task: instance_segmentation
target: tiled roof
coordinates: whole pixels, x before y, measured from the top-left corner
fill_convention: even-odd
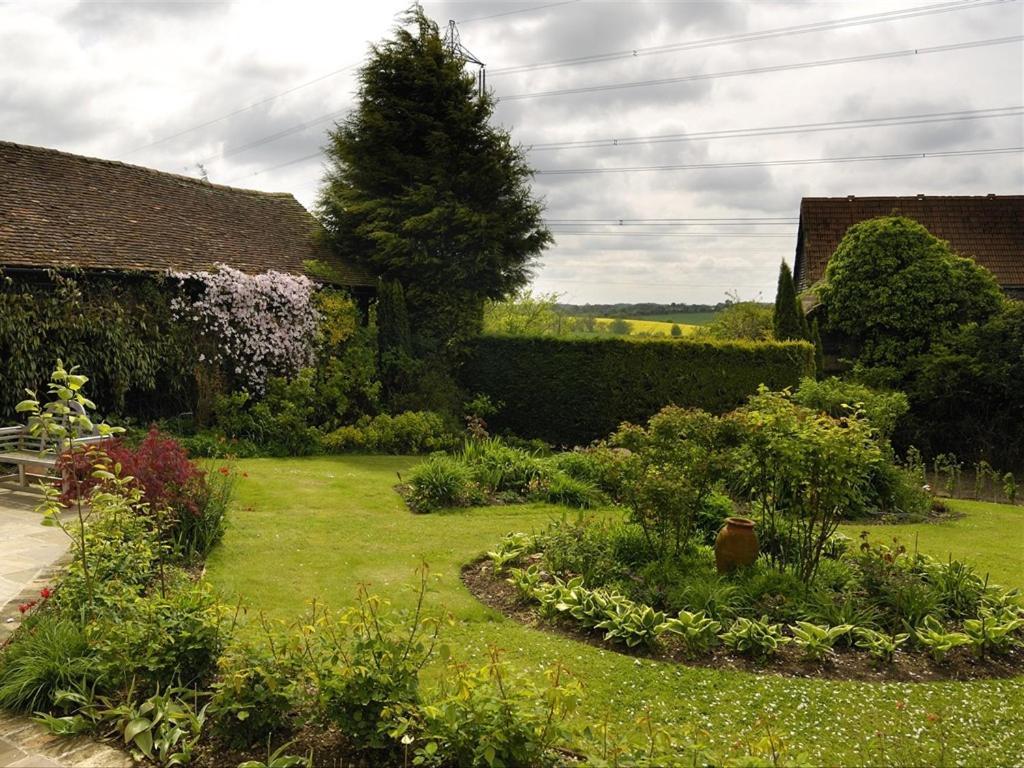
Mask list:
[[[0,141],[0,267],[69,268],[156,271],[197,271],[222,263],[253,274],[272,270],[302,274],[304,260],[322,259],[334,265],[348,286],[371,286],[377,283],[372,273],[360,266],[338,260],[315,238],[317,222],[291,194],[243,190],[127,164],[75,155],[43,148]]]
[[[793,277],[802,291],[823,277],[826,265],[848,228],[858,222],[875,217],[897,214],[916,220],[938,238],[948,241],[955,252],[973,259],[990,270],[1003,289],[1024,287],[1024,196],[919,196],[912,197],[875,197],[803,198],[800,211],[800,224]]]

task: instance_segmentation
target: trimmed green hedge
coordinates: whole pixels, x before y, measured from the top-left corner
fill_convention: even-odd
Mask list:
[[[608,435],[623,421],[643,422],[667,404],[697,407],[719,414],[737,407],[763,383],[774,390],[798,384],[802,376],[814,376],[814,349],[807,342],[709,342],[616,338],[560,338],[485,335],[472,340],[462,372],[462,383],[470,392],[485,393],[504,406],[489,422],[493,429],[564,445],[585,444]]]

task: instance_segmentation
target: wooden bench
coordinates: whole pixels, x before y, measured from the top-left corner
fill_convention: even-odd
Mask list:
[[[29,488],[29,480],[50,480],[56,478],[56,466],[60,454],[67,446],[67,440],[54,441],[31,435],[26,426],[0,427],[0,466],[9,465],[16,467],[16,471],[0,475],[0,482],[6,482],[16,479],[21,488]],[[110,438],[100,436],[90,436],[75,439],[74,445],[82,445],[104,441]]]

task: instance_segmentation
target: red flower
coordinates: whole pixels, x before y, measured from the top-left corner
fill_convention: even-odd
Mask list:
[[[24,614],[33,608],[38,602],[34,600],[29,602],[19,605],[19,611]]]
[[[53,593],[52,589],[48,587],[44,587],[40,592],[41,597],[44,599],[50,598]]]
[[[226,476],[229,472],[229,468],[226,466],[221,466],[218,470],[221,474]]]

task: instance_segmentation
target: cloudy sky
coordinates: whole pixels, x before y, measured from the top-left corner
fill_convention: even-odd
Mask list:
[[[1024,192],[1024,154],[977,152],[1024,146],[1024,48],[1024,3],[1020,0],[782,0],[638,2],[489,2],[424,2],[427,12],[442,26],[457,19],[463,44],[488,66],[487,84],[500,99],[495,117],[527,148],[557,241],[536,269],[535,289],[561,293],[566,301],[719,301],[729,293],[771,299],[780,258],[792,259],[799,201],[804,196],[1015,193]],[[407,2],[268,0],[264,2],[0,0],[0,138],[196,175],[203,166],[212,182],[294,194],[310,208],[316,200],[325,130],[352,105],[355,73],[371,42],[387,36]],[[881,157],[886,159],[815,163],[813,159]]]

